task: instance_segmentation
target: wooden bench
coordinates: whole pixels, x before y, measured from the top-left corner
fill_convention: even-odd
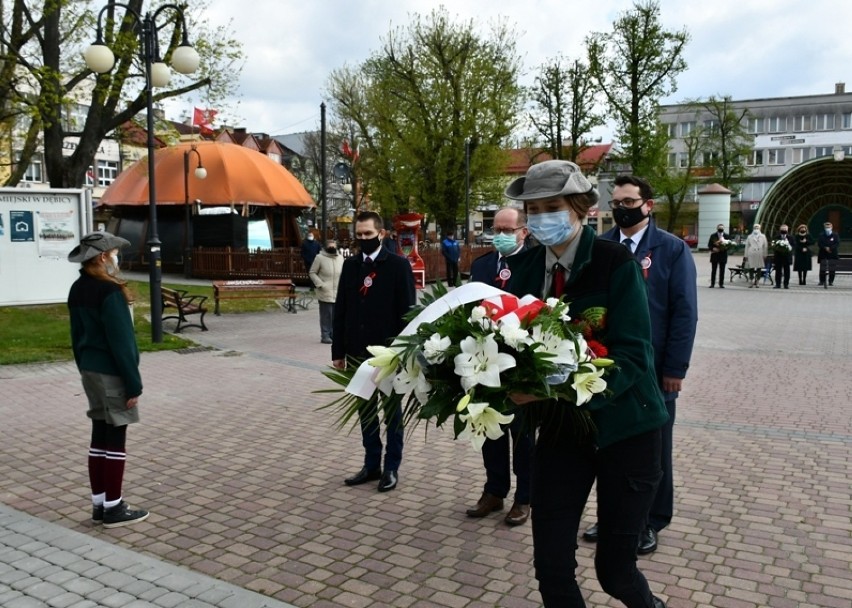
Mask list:
[[[826,280],[824,286],[828,288],[828,274],[833,271],[835,275],[852,275],[852,258],[846,257],[841,257],[834,260],[829,260],[823,259],[820,264],[817,264],[818,272],[826,274]]]
[[[161,291],[163,304],[163,313],[169,312],[174,307],[176,314],[163,315],[162,320],[177,319],[176,333],[180,333],[184,327],[197,327],[205,331],[208,329],[204,322],[204,316],[208,310],[204,304],[208,296],[196,295],[190,295],[187,291],[173,289],[165,287],[161,287]],[[199,323],[190,323],[187,316],[199,314]]]
[[[290,279],[250,279],[246,280],[235,280],[213,281],[214,299],[214,313],[220,316],[220,300],[229,299],[261,298],[274,299],[286,299],[287,303],[286,307],[288,311],[295,314],[297,296],[294,282]]]

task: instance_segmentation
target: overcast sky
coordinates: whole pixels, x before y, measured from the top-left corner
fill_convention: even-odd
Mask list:
[[[234,98],[228,111],[223,114],[224,123],[274,135],[317,129],[320,109],[329,72],[348,63],[357,64],[378,50],[390,29],[408,24],[411,13],[427,14],[443,3],[454,20],[472,20],[486,33],[493,19],[503,19],[517,31],[517,47],[527,74],[522,82],[529,85],[535,68],[560,53],[570,58],[584,58],[584,38],[591,32],[608,32],[617,16],[632,6],[631,0],[597,0],[593,2],[545,0],[456,0],[443,2],[427,0],[210,0],[204,14],[212,24],[232,23],[234,36],[242,41],[246,59],[239,83],[240,97]],[[846,82],[852,92],[852,3],[845,0],[718,0],[703,3],[692,0],[661,0],[663,25],[668,29],[687,29],[691,37],[685,53],[689,69],[678,78],[678,91],[664,102],[672,103],[713,94],[741,99],[833,93],[835,82]],[[171,119],[176,119],[195,105],[205,106],[202,100],[185,98],[166,107]]]

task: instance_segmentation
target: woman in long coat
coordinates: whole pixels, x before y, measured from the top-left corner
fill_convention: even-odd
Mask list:
[[[760,224],[755,224],[753,228],[753,232],[748,236],[745,242],[745,250],[746,266],[750,271],[750,277],[751,283],[749,287],[759,287],[759,280],[762,276],[762,272],[765,266],[765,261],[768,251],[768,243],[766,238],[760,231],[761,227]]]
[[[806,225],[802,224],[797,228],[797,232],[794,238],[795,243],[794,260],[794,270],[798,273],[799,285],[806,285],[806,276],[808,271],[812,270],[812,259],[813,253],[810,247],[815,243],[814,239],[810,236]]]

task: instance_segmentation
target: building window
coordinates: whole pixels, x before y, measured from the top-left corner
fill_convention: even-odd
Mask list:
[[[704,167],[712,166],[716,166],[720,164],[720,160],[721,156],[718,151],[710,151],[702,153],[702,163]]]
[[[760,117],[756,118],[749,118],[748,123],[748,132],[751,133],[756,134],[764,132],[764,118]]]
[[[811,152],[810,148],[796,148],[791,150],[792,162],[793,165],[800,164],[808,160],[811,158]]]
[[[763,150],[752,150],[750,154],[746,156],[745,163],[748,166],[763,166]]]
[[[677,154],[675,153],[669,153],[668,156],[668,161],[667,165],[670,167],[676,167],[677,165]]]
[[[679,133],[680,137],[687,137],[694,129],[696,125],[695,121],[691,121],[689,122],[684,122],[679,124]]]
[[[787,128],[787,117],[771,117],[766,120],[767,133],[781,133],[786,132]]]
[[[719,122],[715,119],[709,119],[704,121],[703,126],[705,136],[712,136],[718,134],[719,128]]]
[[[852,129],[852,113],[845,113],[841,115],[842,129]]]
[[[793,130],[796,132],[800,132],[807,131],[811,130],[811,121],[809,116],[795,116],[793,119]]]
[[[667,133],[669,139],[673,139],[677,137],[677,123],[669,123],[665,125]]]
[[[30,159],[30,163],[20,181],[32,183],[41,183],[44,181],[43,174],[43,166],[41,157],[35,155]]]
[[[767,165],[785,165],[785,149],[779,149],[777,150],[768,150],[767,159]]]
[[[82,131],[89,111],[89,106],[87,106],[75,103],[72,103],[67,105],[63,114],[63,126],[66,131],[73,132]]]
[[[814,126],[815,130],[821,131],[830,130],[834,130],[835,126],[835,114],[822,114],[814,117]]]
[[[689,156],[687,152],[678,153],[678,166],[681,168],[687,168],[689,165]]]
[[[98,186],[105,187],[111,185],[118,174],[118,163],[113,161],[105,161],[97,160],[97,172]]]
[[[814,158],[817,158],[825,156],[833,156],[833,147],[829,146],[820,146],[814,148]]]

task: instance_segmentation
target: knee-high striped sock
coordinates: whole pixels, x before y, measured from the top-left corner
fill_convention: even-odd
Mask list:
[[[115,506],[121,500],[122,492],[123,475],[125,466],[126,454],[124,451],[117,451],[107,450],[105,453],[105,488],[106,496],[105,505],[108,507]]]
[[[102,497],[105,491],[106,485],[105,480],[106,458],[106,450],[92,444],[89,449],[88,458],[88,469],[91,489],[93,497],[93,504],[95,501],[95,497],[99,495]]]

